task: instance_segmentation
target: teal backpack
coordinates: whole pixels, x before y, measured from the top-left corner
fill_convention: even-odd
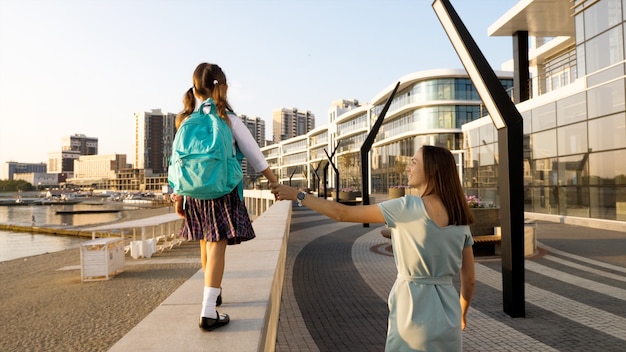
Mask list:
[[[199,109],[184,120],[176,133],[173,143],[168,172],[168,181],[175,194],[187,196],[203,200],[219,198],[228,194],[242,183],[242,171],[240,163],[237,157],[237,150],[233,146],[233,138],[231,129],[225,121],[218,115],[214,101],[210,98],[201,104]],[[204,106],[211,106],[208,114],[204,113]]]

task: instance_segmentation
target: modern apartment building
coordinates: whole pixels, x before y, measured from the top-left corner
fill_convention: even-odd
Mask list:
[[[157,174],[163,174],[167,173],[168,159],[171,154],[171,149],[175,131],[175,120],[176,114],[170,113],[164,113],[159,109],[153,109],[149,112],[138,112],[134,114],[135,120],[135,145],[134,149],[135,155],[135,163],[134,167],[138,169],[150,169]]]
[[[48,172],[62,174],[69,178],[73,177],[74,167],[74,161],[83,155],[96,155],[98,152],[98,138],[94,137],[89,137],[83,134],[74,134],[74,135],[63,137],[61,141],[61,151],[48,152]]]
[[[63,151],[77,151],[81,155],[94,155],[98,154],[98,138],[92,137],[88,137],[83,134],[73,134],[75,135],[64,137],[62,138],[61,149]]]
[[[370,166],[370,194],[386,193],[391,186],[406,185],[405,168],[415,151],[423,144],[442,146],[451,149],[456,156],[460,171],[462,166],[463,140],[462,125],[479,119],[486,114],[478,94],[466,72],[460,69],[441,69],[412,73],[400,78],[400,85],[380,128],[368,157]],[[262,149],[267,157],[276,160],[278,165],[275,172],[283,183],[289,183],[293,186],[322,191],[324,185],[331,188],[360,190],[362,186],[360,149],[394,88],[395,83],[381,90],[369,103],[361,104],[357,101],[342,100],[335,102],[329,110],[329,123],[327,127],[313,130],[305,135],[289,139]],[[508,90],[513,86],[513,74],[509,72],[496,72],[504,88]],[[335,166],[340,173],[337,177]]]
[[[315,128],[315,116],[310,111],[297,109],[298,108],[282,108],[273,110],[273,139],[275,143],[295,137],[304,135]]]
[[[516,96],[515,103],[524,120],[524,169],[525,211],[541,216],[561,216],[626,221],[626,53],[626,1],[619,0],[579,1],[525,1],[518,3],[488,28],[491,36],[512,36],[515,46],[529,49],[513,52],[513,62],[508,64],[529,72],[530,80],[515,81],[515,88],[529,93]],[[463,126],[466,138],[464,184],[466,190],[497,204],[497,134],[487,119]]]
[[[238,115],[241,120],[248,129],[259,147],[265,146],[266,142],[265,131],[265,121],[258,117],[250,117],[243,115]],[[244,177],[244,184],[248,185],[249,182],[253,182],[262,175],[257,172],[247,160],[245,157],[242,163],[242,169]]]

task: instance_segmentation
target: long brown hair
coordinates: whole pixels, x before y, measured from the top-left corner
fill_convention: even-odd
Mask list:
[[[434,194],[438,195],[441,199],[448,213],[450,224],[459,225],[470,225],[474,223],[474,219],[468,205],[463,191],[454,157],[448,149],[434,146],[422,146],[423,166],[427,185],[423,195]]]
[[[218,65],[206,63],[201,63],[196,68],[193,74],[193,86],[186,91],[183,100],[183,110],[176,116],[175,125],[178,129],[186,117],[190,115],[195,111],[196,105],[196,99],[193,91],[204,100],[212,98],[216,105],[218,114],[230,127],[230,121],[227,115],[228,112],[233,112],[227,98],[227,83],[225,74]]]

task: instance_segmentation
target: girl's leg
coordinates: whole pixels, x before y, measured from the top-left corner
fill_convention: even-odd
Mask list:
[[[215,242],[206,242],[206,254],[205,283],[206,287],[220,288],[224,272],[225,264],[225,252],[227,245],[227,239]]]
[[[207,244],[206,240],[202,239],[200,241],[201,259],[201,263],[203,272],[206,272],[207,258]]]
[[[220,293],[220,287],[224,272],[225,262],[225,251],[227,244],[227,240],[224,240],[216,242],[206,242],[206,253],[207,261],[204,273],[204,292],[201,316],[206,318],[217,319],[216,308],[216,301]]]

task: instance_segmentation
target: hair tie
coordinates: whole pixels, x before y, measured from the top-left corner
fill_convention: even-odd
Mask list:
[[[216,80],[213,80],[213,85],[217,85],[219,83],[218,80],[214,79]]]

